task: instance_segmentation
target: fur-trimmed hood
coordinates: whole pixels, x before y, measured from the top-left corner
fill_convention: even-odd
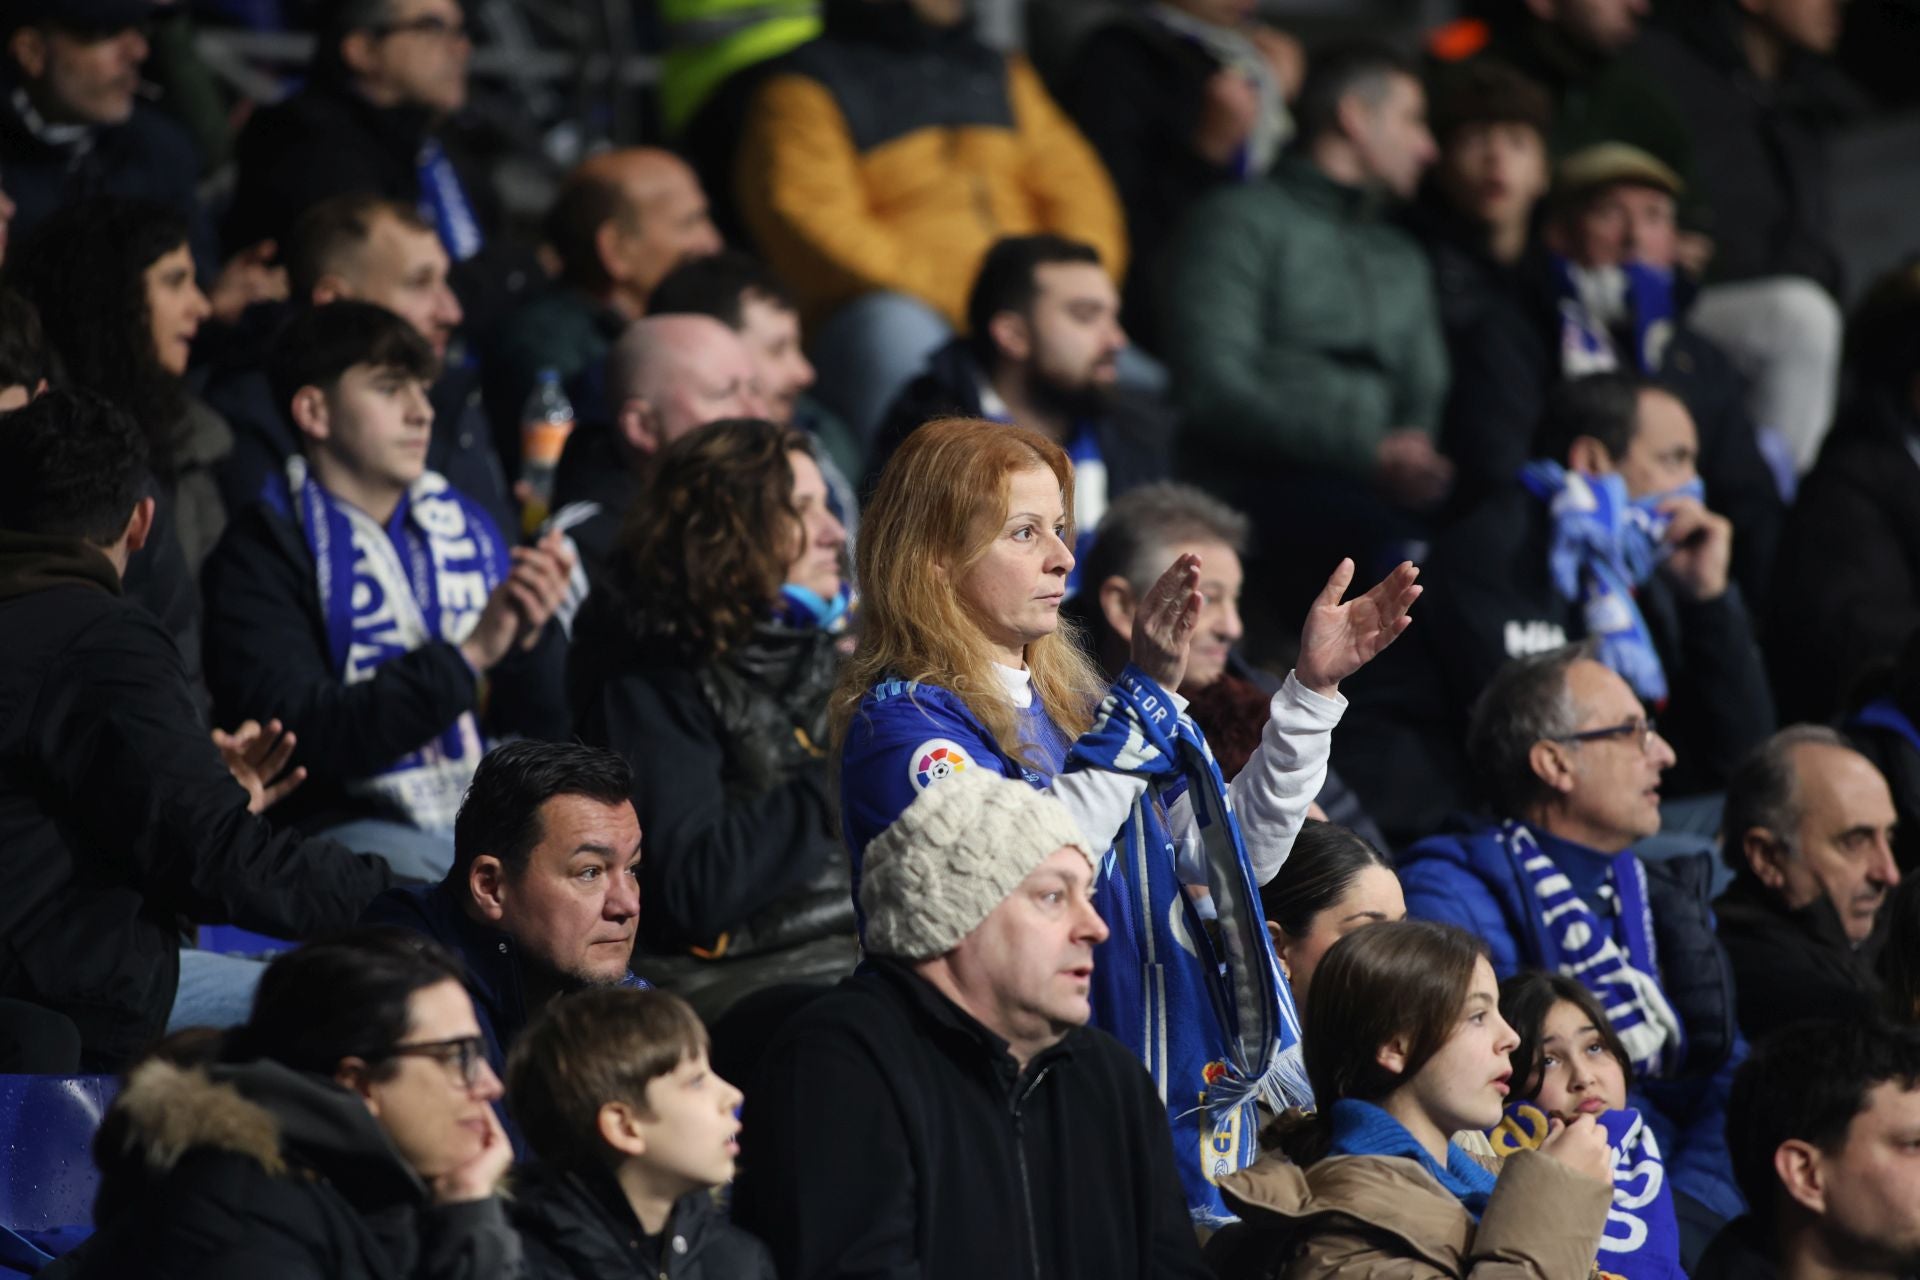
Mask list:
[[[128,1195],[172,1173],[191,1152],[209,1150],[246,1157],[272,1177],[295,1171],[329,1180],[362,1212],[403,1203],[425,1204],[428,1188],[404,1162],[361,1101],[334,1082],[271,1062],[188,1068],[156,1059],[137,1065],[105,1119],[95,1142],[95,1157],[103,1175],[95,1222],[107,1222]]]

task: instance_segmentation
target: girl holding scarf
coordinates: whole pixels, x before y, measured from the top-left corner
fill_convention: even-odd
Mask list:
[[[808,436],[767,422],[735,419],[711,424],[663,448],[624,531],[606,591],[596,589],[579,617],[569,663],[570,697],[583,740],[618,751],[634,766],[636,808],[646,840],[638,972],[687,998],[709,1022],[746,994],[777,983],[833,982],[853,971],[856,954],[850,871],[831,800],[826,763],[828,701],[839,667],[850,592],[844,576],[845,531],[827,506],[827,491]]]
[[[863,594],[860,643],[834,695],[833,718],[844,828],[857,870],[864,847],[924,789],[957,772],[988,768],[1058,796],[1103,858],[1096,899],[1112,935],[1095,955],[1093,1020],[1139,1053],[1166,1098],[1191,1212],[1204,1225],[1230,1220],[1213,1182],[1253,1159],[1250,1125],[1256,1097],[1299,1102],[1307,1093],[1298,1062],[1298,1022],[1261,921],[1256,886],[1277,872],[1325,775],[1329,735],[1344,705],[1337,685],[1397,637],[1419,592],[1408,564],[1357,600],[1341,604],[1353,567],[1343,561],[1307,620],[1298,667],[1275,696],[1260,747],[1228,789],[1177,693],[1201,605],[1198,556],[1181,556],[1145,597],[1133,629],[1131,663],[1110,686],[1059,618],[1073,546],[1071,461],[1057,443],[1019,426],[952,418],[919,427],[890,460],[864,518],[858,568]]]
[[[1281,1148],[1223,1184],[1244,1222],[1209,1245],[1208,1260],[1222,1280],[1390,1275],[1411,1280],[1484,1280],[1521,1274],[1543,1280],[1589,1280],[1609,1207],[1612,1164],[1605,1134],[1591,1117],[1552,1122],[1543,1141],[1504,1160],[1471,1155],[1447,1135],[1497,1125],[1514,1076],[1509,1057],[1520,1039],[1502,1018],[1485,944],[1460,929],[1426,922],[1395,922],[1361,929],[1332,946],[1319,968],[1307,1010],[1306,1061],[1320,1109],[1314,1114],[1288,1113],[1270,1132]]]
[[[1533,969],[1513,976],[1500,986],[1501,1013],[1520,1039],[1510,1058],[1516,1087],[1500,1123],[1488,1133],[1495,1151],[1504,1157],[1541,1146],[1556,1120],[1566,1125],[1591,1115],[1603,1129],[1613,1156],[1613,1202],[1600,1243],[1599,1265],[1603,1274],[1626,1280],[1685,1280],[1672,1190],[1659,1143],[1637,1110],[1628,1105],[1627,1084],[1633,1073],[1632,1061],[1598,1000],[1577,979]]]

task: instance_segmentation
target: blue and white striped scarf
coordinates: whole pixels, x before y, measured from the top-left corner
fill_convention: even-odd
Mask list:
[[[1095,901],[1111,933],[1097,954],[1091,993],[1094,1023],[1133,1048],[1147,1066],[1168,1109],[1179,1169],[1194,1221],[1214,1226],[1233,1221],[1214,1183],[1258,1156],[1256,1101],[1264,1095],[1282,1107],[1311,1101],[1301,1056],[1299,1020],[1266,934],[1251,866],[1221,773],[1200,731],[1149,678],[1131,666],[1122,673],[1088,731],[1069,748],[1064,771],[1099,769],[1145,777],[1150,785],[1103,861]],[[1164,814],[1182,794],[1189,796],[1203,844],[1213,922],[1204,921],[1176,874],[1176,848]]]
[[[1592,910],[1523,823],[1507,821],[1496,836],[1527,875],[1540,906],[1545,967],[1581,982],[1599,1001],[1641,1079],[1671,1075],[1683,1059],[1685,1042],[1681,1024],[1660,986],[1644,869],[1630,850],[1615,856],[1609,875],[1616,901],[1624,946],[1615,941],[1613,929]]]

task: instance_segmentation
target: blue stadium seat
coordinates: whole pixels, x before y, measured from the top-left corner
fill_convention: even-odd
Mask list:
[[[0,1075],[0,1178],[0,1279],[31,1274],[47,1256],[75,1247],[88,1232],[99,1177],[90,1152],[94,1134],[119,1085],[115,1076]]]

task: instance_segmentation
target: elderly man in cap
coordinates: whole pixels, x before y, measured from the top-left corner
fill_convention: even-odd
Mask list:
[[[1094,949],[1109,933],[1092,903],[1096,858],[1060,802],[1017,781],[972,770],[924,792],[866,851],[860,897],[867,919],[868,968],[808,1004],[777,1036],[748,1095],[746,1168],[735,1194],[735,1219],[768,1243],[784,1276],[907,1275],[939,1280],[992,1276],[1179,1277],[1205,1275],[1173,1162],[1165,1109],[1138,1060],[1116,1040],[1086,1026]]]

